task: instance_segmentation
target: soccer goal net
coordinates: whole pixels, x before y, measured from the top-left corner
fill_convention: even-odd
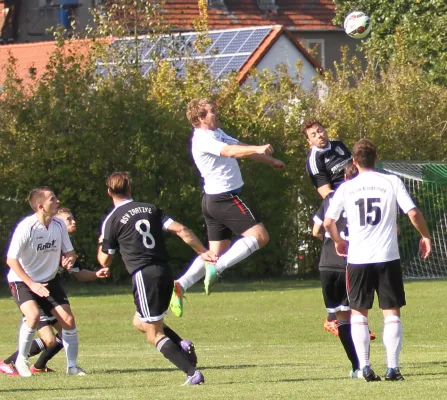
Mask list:
[[[405,184],[407,189],[418,207],[424,215],[432,236],[433,254],[426,260],[422,260],[418,253],[419,234],[414,228],[406,215],[400,215],[398,221],[400,229],[399,245],[404,277],[408,279],[426,279],[447,278],[447,164],[397,161],[384,161],[377,164],[378,169],[392,173],[400,177]]]

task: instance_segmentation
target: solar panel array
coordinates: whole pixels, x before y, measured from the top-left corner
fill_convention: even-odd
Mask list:
[[[186,63],[190,60],[199,60],[203,62],[215,78],[220,78],[231,72],[238,72],[251,55],[260,45],[271,31],[271,27],[256,27],[248,29],[213,31],[207,33],[211,43],[206,50],[200,54],[193,44],[198,38],[196,33],[186,33],[178,35],[171,35],[140,37],[136,39],[119,39],[114,41],[111,46],[126,57],[127,62],[135,62],[138,54],[138,63],[144,75],[148,74],[156,59],[163,59],[171,61],[180,75],[184,75]],[[98,65],[97,73],[105,73],[105,69]],[[137,53],[134,52],[137,47]]]

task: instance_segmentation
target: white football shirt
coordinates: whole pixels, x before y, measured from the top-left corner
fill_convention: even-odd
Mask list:
[[[355,264],[360,264],[384,262],[395,260],[400,258],[399,254],[397,236],[397,217],[398,205],[406,215],[411,209],[416,208],[403,183],[397,176],[380,173],[376,171],[369,171],[360,174],[355,178],[343,183],[336,191],[325,216],[337,220],[342,211],[346,210],[349,229],[348,263]]]
[[[192,154],[196,165],[200,173],[204,180],[204,191],[208,194],[218,194],[227,192],[238,189],[244,185],[237,160],[234,158],[221,156],[221,149],[227,145],[238,144],[239,141],[224,133],[221,129],[211,130],[196,128],[193,133],[192,142]]]
[[[53,217],[48,228],[43,225],[38,221],[37,216],[34,214],[27,217],[18,224],[14,232],[8,252],[7,257],[17,259],[20,263],[24,270],[33,281],[38,282],[46,282],[54,278],[57,274],[61,258],[61,253],[66,253],[73,250],[66,226],[63,220],[57,217]],[[8,274],[8,282],[18,282],[22,281],[11,268]]]

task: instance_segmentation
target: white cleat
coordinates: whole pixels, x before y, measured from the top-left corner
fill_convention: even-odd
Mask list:
[[[83,369],[76,365],[68,368],[67,369],[66,375],[71,375],[84,376],[88,374],[83,370]]]
[[[27,359],[20,357],[18,357],[15,363],[15,367],[20,376],[25,377],[31,377],[32,375],[31,371],[30,370],[29,362]]]

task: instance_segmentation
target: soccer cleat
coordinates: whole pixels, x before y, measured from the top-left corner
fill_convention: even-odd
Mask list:
[[[339,336],[338,329],[337,320],[334,320],[330,321],[326,319],[323,326],[326,331],[331,333],[335,336],[337,337]]]
[[[351,378],[356,379],[364,379],[362,370],[358,369],[354,370],[356,371],[352,370],[351,370],[349,374]]]
[[[369,331],[370,337],[370,341],[372,341],[376,339],[376,336],[373,332]]]
[[[197,356],[195,352],[195,348],[193,343],[187,340],[182,340],[180,343],[182,350],[185,352],[188,359],[191,364],[195,367],[196,367],[198,360],[197,361]]]
[[[9,376],[19,376],[19,374],[15,368],[13,364],[8,364],[3,361],[0,361],[0,372]]]
[[[380,381],[382,381],[381,380],[380,376],[377,376],[370,366],[368,366],[368,365],[364,367],[362,373],[363,371],[363,377],[367,382]]]
[[[71,375],[84,376],[88,374],[83,370],[83,369],[76,365],[68,368],[67,369],[66,375]]]
[[[205,381],[203,374],[198,370],[196,370],[194,374],[192,376],[188,376],[184,384],[183,383],[184,386],[193,385],[200,385],[206,382]]]
[[[15,363],[15,367],[20,376],[25,377],[31,377],[32,375],[31,370],[30,372],[29,362],[27,359],[20,357],[18,357]]]
[[[404,378],[400,372],[400,370],[397,366],[396,368],[388,368],[385,375],[385,380],[388,381],[403,381],[404,379]]]
[[[209,263],[210,262],[205,262],[205,270],[206,270],[204,282],[205,291],[206,295],[210,295],[211,293],[212,288],[214,284],[218,278],[218,274],[216,270],[215,264]]]
[[[42,373],[54,373],[55,371],[50,368],[46,367],[44,367],[40,369],[36,368],[33,364],[30,368],[31,373],[35,374]]]
[[[174,281],[173,293],[172,294],[170,304],[170,308],[175,317],[181,317],[183,314],[183,295],[184,291],[180,284],[176,281]]]

